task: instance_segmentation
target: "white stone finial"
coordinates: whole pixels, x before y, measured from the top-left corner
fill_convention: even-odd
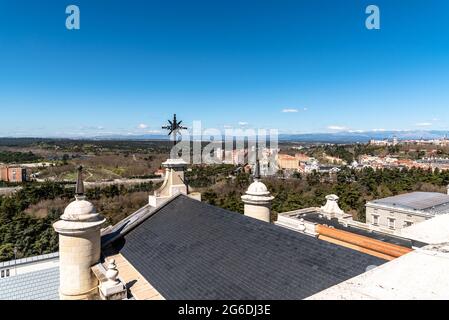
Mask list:
[[[119,272],[116,267],[115,260],[113,258],[108,261],[108,269],[106,273],[106,276],[110,285],[115,285],[119,284],[119,281],[117,279]]]
[[[119,271],[118,271],[115,263],[115,259],[112,258],[107,261],[108,265],[107,266],[107,270],[105,274],[107,281],[102,281],[99,287],[100,297],[105,300],[119,300],[126,299],[127,294],[127,290],[125,285],[118,277]]]
[[[304,224],[304,220],[302,217],[299,222],[298,229],[299,231],[304,232],[306,229],[305,222]]]
[[[336,194],[326,195],[326,200],[327,200],[326,204],[322,207],[320,209],[320,213],[321,213],[329,217],[334,217],[345,214],[344,213],[344,211],[339,208],[338,201],[339,197]]]

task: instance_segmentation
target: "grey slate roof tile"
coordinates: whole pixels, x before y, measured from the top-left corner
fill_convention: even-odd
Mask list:
[[[177,197],[141,223],[114,244],[124,256],[166,299],[302,299],[364,272],[369,265],[379,265],[387,261],[378,258],[320,240],[271,224],[254,219],[191,199],[182,195]]]
[[[55,300],[59,299],[58,291],[59,283],[59,267],[51,268],[18,275],[0,279],[0,300]]]

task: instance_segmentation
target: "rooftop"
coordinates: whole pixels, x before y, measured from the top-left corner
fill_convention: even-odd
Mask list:
[[[59,284],[59,268],[57,267],[17,275],[5,278],[0,278],[0,300],[58,300],[59,298],[58,290]]]
[[[449,299],[449,274],[447,271],[449,267],[449,243],[442,243],[444,244],[432,245],[421,248],[402,256],[379,267],[327,289],[308,298],[314,300],[329,299],[371,299],[388,300],[433,299]]]
[[[153,213],[144,217],[113,243],[116,248],[153,286],[165,299],[302,299],[362,273],[370,266],[384,264],[385,260],[381,259],[305,235],[194,200],[184,195],[179,195]]]
[[[408,238],[418,241],[430,244],[435,244],[442,243],[448,241],[449,237],[449,214],[444,214],[435,217],[429,220],[426,220],[425,223],[419,223],[406,228],[401,229],[401,235]]]
[[[59,252],[54,252],[56,253],[52,253],[36,256],[35,256],[13,260],[2,262],[0,262],[0,268],[4,268],[22,265],[23,264],[27,264],[37,262],[43,262],[41,261],[57,258],[59,257]]]
[[[413,192],[405,194],[389,197],[368,202],[368,204],[373,204],[403,209],[407,210],[420,211],[432,215],[440,214],[449,213],[449,195],[433,192]]]
[[[321,214],[317,212],[307,212],[299,215],[298,214],[298,218],[302,218],[306,221],[323,225],[330,226],[336,229],[347,231],[352,233],[368,237],[377,240],[392,244],[401,246],[403,247],[412,248],[412,241],[406,238],[404,238],[379,232],[366,230],[359,228],[344,225],[339,222],[337,218],[328,219]],[[425,244],[417,244],[413,243],[413,245],[418,246]]]

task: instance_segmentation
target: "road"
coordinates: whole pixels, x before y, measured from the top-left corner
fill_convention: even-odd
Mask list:
[[[154,183],[162,182],[165,179],[161,178],[153,178],[151,179],[115,179],[112,181],[106,181],[88,182],[84,182],[86,188],[93,187],[99,187],[113,185],[129,185],[145,183],[153,182]]]
[[[102,181],[90,182],[84,181],[84,184],[86,188],[95,187],[99,187],[113,185],[129,185],[145,183],[151,182],[156,183],[161,182],[165,179],[161,178],[141,179],[128,179],[122,178],[124,179],[115,179],[111,181]],[[37,182],[45,182],[45,179],[36,179]],[[65,181],[60,181],[63,182],[73,182],[75,181],[63,180]]]
[[[86,189],[88,188],[101,187],[113,185],[131,185],[151,182],[156,183],[161,182],[165,179],[161,178],[154,178],[152,179],[116,179],[112,181],[87,182],[84,182]],[[9,195],[13,194],[22,189],[19,185],[18,187],[0,187],[0,195]],[[38,182],[43,182],[46,180],[41,179],[37,179]]]

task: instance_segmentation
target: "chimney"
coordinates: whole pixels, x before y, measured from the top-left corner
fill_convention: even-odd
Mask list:
[[[245,194],[241,198],[244,203],[244,214],[247,216],[267,222],[270,222],[271,204],[274,197],[272,197],[266,186],[260,180],[260,166],[258,158],[256,161],[254,172],[254,181],[249,187]]]
[[[88,202],[84,194],[84,186],[82,176],[82,167],[79,167],[77,180],[75,200],[68,205],[59,220],[52,225],[59,236],[60,283],[59,292],[61,300],[80,300],[93,299],[98,293],[98,280],[92,272],[90,267],[99,262],[100,257],[101,245],[100,229],[105,220],[102,216],[97,213],[92,203]]]

